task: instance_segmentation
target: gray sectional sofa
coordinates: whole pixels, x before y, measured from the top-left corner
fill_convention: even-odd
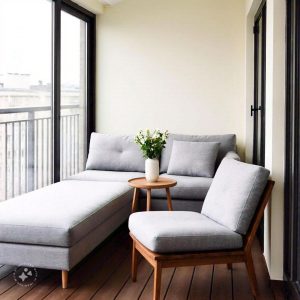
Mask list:
[[[138,148],[132,143],[133,137],[127,136],[119,136],[101,135],[93,133],[91,139],[90,150],[86,170],[68,179],[72,180],[89,181],[103,181],[126,182],[131,178],[144,176],[144,161]],[[224,157],[240,160],[240,158],[236,151],[236,137],[234,134],[216,135],[194,135],[170,134],[165,148],[162,153],[160,161],[160,170],[161,176],[172,178],[177,181],[177,185],[170,189],[173,207],[176,210],[187,210],[200,212],[202,207],[203,201],[214,178],[204,177],[198,177],[171,175],[167,174],[169,162],[172,150],[173,141],[204,142],[216,142],[220,143],[215,168],[216,170]],[[165,200],[165,190],[156,189],[152,191],[152,210],[167,210],[167,204]],[[142,190],[141,197],[146,197],[146,192]],[[107,157],[114,157],[110,162],[106,160]],[[139,201],[143,205],[146,201]],[[127,162],[126,166],[123,160]],[[144,207],[139,208],[144,210]]]
[[[67,286],[67,272],[71,269],[97,246],[129,217],[132,197],[132,191],[127,182],[130,178],[144,176],[144,160],[138,148],[133,142],[133,136],[117,136],[93,133],[91,137],[89,154],[85,171],[75,175],[63,181],[0,203],[0,264],[31,266],[42,268],[63,270],[63,287]],[[161,157],[161,176],[176,178],[178,185],[171,189],[174,210],[183,210],[200,211],[205,197],[213,178],[195,177],[170,175],[166,174],[174,140],[184,141],[219,142],[219,150],[215,169],[224,157],[239,158],[236,152],[236,137],[232,134],[226,135],[196,136],[171,134]],[[153,194],[153,209],[162,210],[166,209],[166,204],[164,191],[156,190]]]

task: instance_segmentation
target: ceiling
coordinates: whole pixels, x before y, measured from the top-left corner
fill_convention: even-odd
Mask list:
[[[118,3],[122,1],[123,0],[100,0],[101,3],[107,5],[113,5]]]

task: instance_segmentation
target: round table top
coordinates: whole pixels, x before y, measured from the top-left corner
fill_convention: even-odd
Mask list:
[[[145,177],[140,177],[138,178],[133,178],[129,180],[128,181],[129,185],[135,188],[148,189],[156,189],[167,188],[175,186],[177,183],[177,181],[172,179],[163,177],[159,177],[157,181],[155,182],[148,182]]]

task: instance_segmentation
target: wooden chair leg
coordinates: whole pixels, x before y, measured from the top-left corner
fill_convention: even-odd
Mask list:
[[[132,213],[136,212],[138,203],[139,195],[140,190],[137,188],[135,188],[134,191],[132,206]]]
[[[227,269],[230,270],[232,270],[232,263],[228,263],[227,265]]]
[[[160,263],[158,262],[157,262],[155,267],[154,268],[154,283],[153,296],[153,300],[159,300],[160,298],[161,282],[162,268]]]
[[[246,255],[246,266],[250,283],[251,290],[253,294],[254,297],[258,296],[257,295],[257,281],[254,267],[252,255],[251,251],[247,254]]]
[[[133,240],[132,251],[132,270],[131,275],[133,283],[134,282],[136,282],[137,276],[137,262],[138,264],[137,258],[137,254],[138,254],[135,246],[135,242]]]
[[[68,285],[68,271],[62,270],[62,287],[63,289],[67,289]]]
[[[167,200],[168,209],[169,211],[173,211],[172,202],[170,193],[170,189],[168,188],[166,188]]]
[[[151,189],[147,189],[147,211],[150,211],[151,209]]]

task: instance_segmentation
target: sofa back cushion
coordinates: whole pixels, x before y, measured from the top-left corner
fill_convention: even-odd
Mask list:
[[[134,137],[126,135],[112,135],[108,134],[92,133],[90,143],[90,147],[86,167],[87,170],[97,170],[114,171],[137,172],[145,172],[145,161],[138,146],[134,142]]]
[[[217,156],[219,149],[219,143],[211,142],[193,142],[177,141],[173,141],[173,145],[167,173],[171,175],[193,176],[196,177],[213,177],[215,172],[215,165]]]
[[[224,158],[219,167],[216,173],[203,205],[201,213],[220,224],[227,227],[233,231],[242,234],[246,234],[251,221],[253,217],[269,176],[270,171],[262,167],[241,162],[228,158]]]
[[[160,172],[165,173],[167,172],[171,154],[172,150],[173,142],[174,140],[178,141],[201,142],[216,142],[220,143],[220,145],[216,163],[217,167],[228,151],[236,151],[236,137],[234,134],[218,135],[190,135],[174,134],[170,134],[165,148],[162,152],[160,166]]]

